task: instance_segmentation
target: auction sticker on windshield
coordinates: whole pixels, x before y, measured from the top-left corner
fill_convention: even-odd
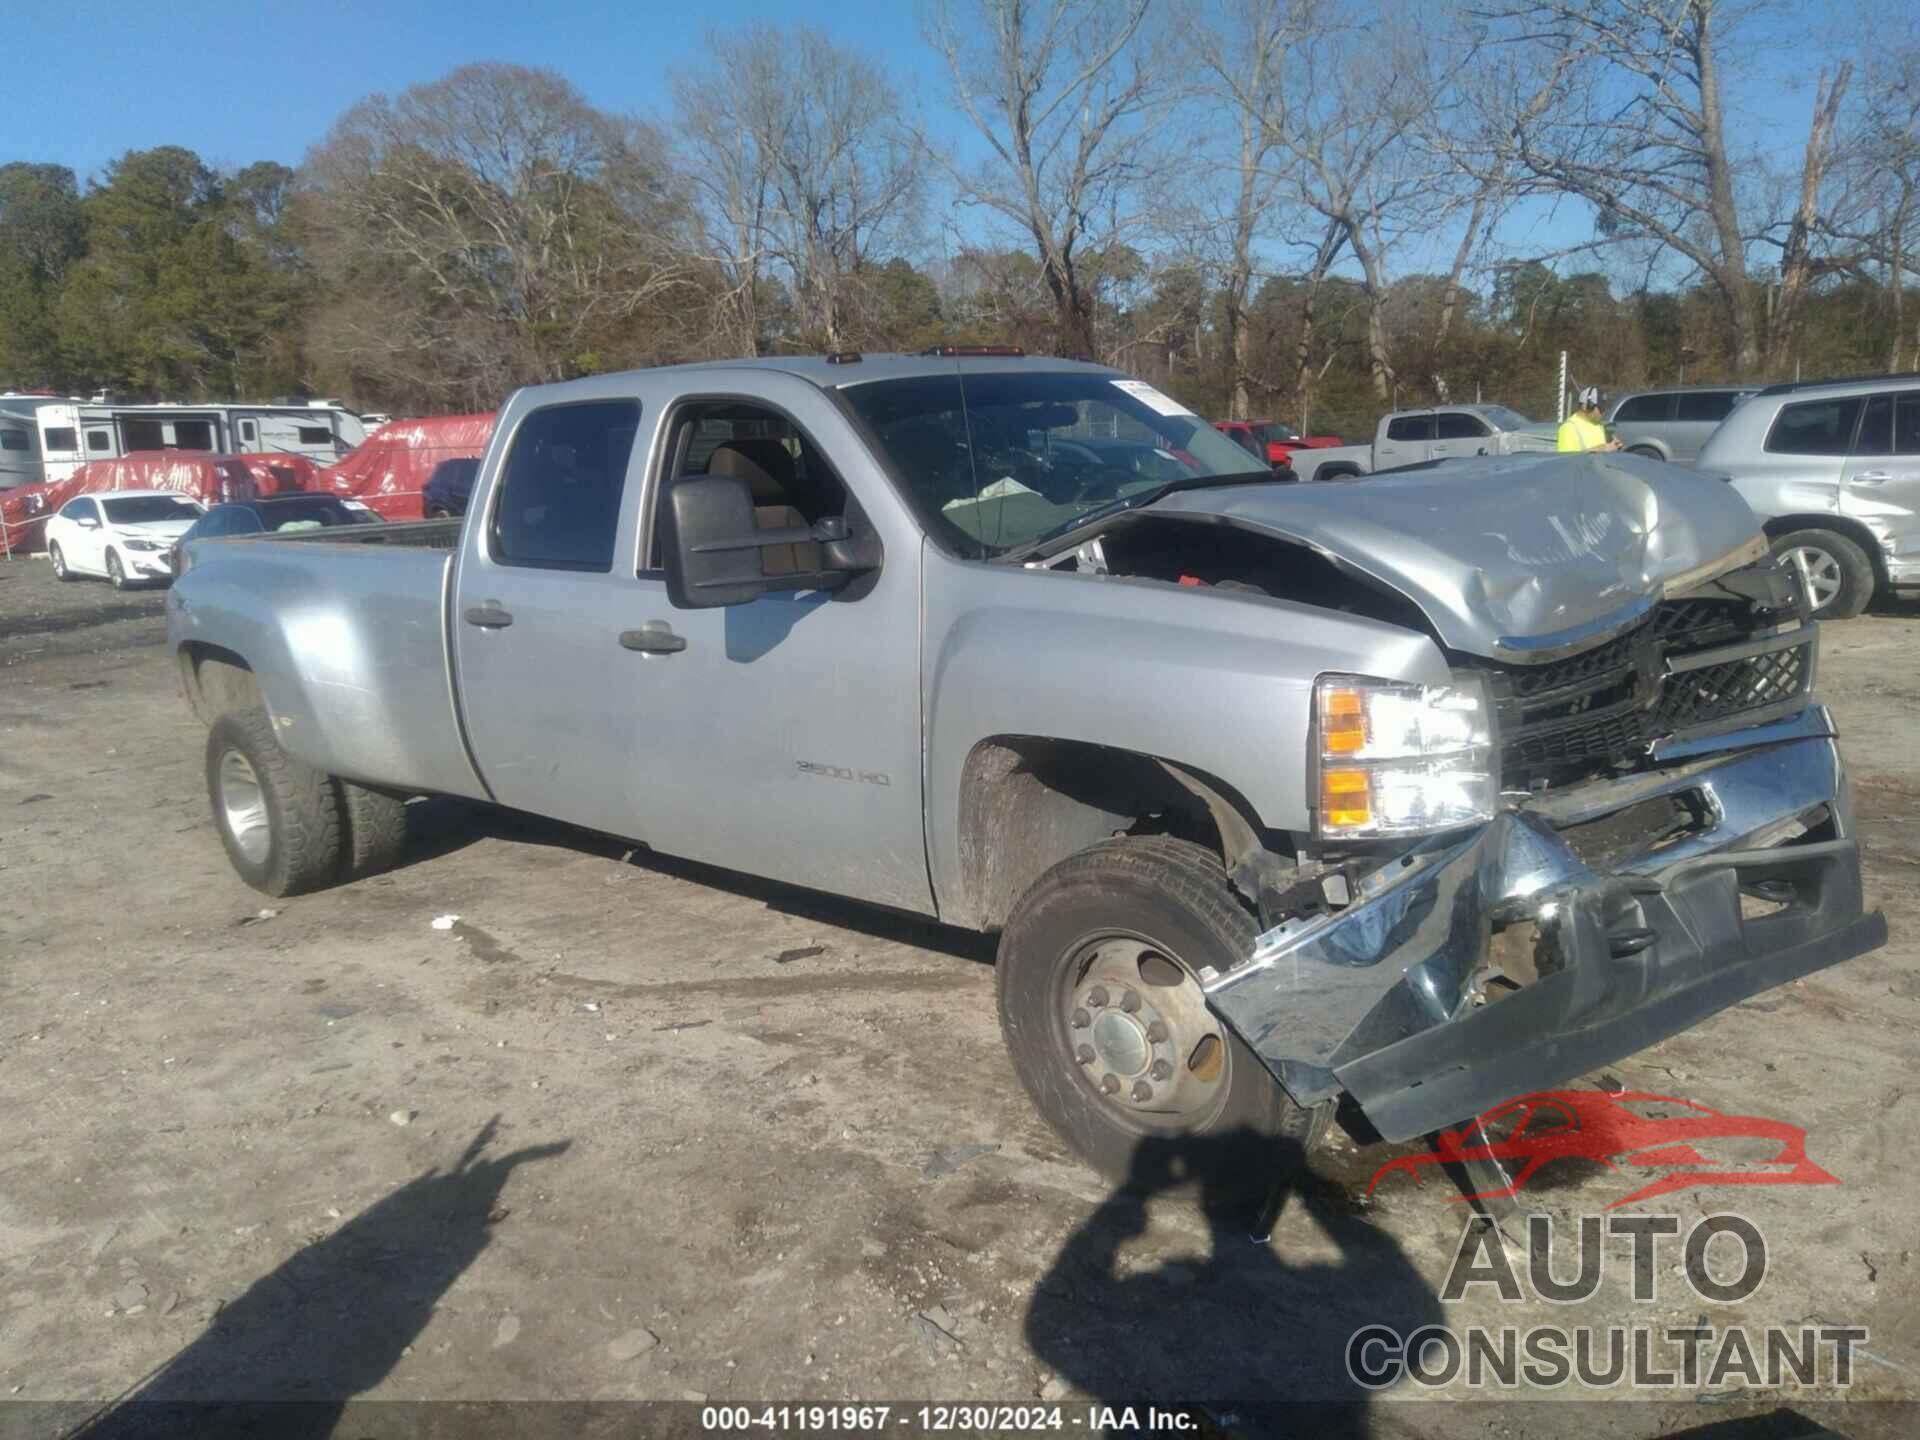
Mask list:
[[[1110,382],[1117,388],[1164,416],[1183,416],[1195,414],[1189,408],[1142,381],[1124,379]]]

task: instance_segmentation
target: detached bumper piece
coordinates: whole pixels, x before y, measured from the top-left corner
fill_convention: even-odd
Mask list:
[[[1402,1140],[1460,1122],[1522,1092],[1549,1087],[1638,1051],[1758,992],[1883,945],[1888,935],[1883,916],[1865,913],[1845,774],[1827,711],[1817,705],[1788,720],[1668,750],[1666,769],[1576,788],[1505,812],[1470,836],[1440,836],[1366,876],[1344,910],[1290,921],[1265,933],[1249,960],[1224,974],[1202,974],[1209,1003],[1303,1104],[1350,1092],[1385,1139]]]

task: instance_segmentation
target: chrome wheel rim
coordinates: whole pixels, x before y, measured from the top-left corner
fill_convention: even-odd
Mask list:
[[[1136,1129],[1186,1132],[1200,1127],[1219,1113],[1230,1087],[1232,1055],[1222,1024],[1206,1006],[1204,995],[1190,967],[1162,945],[1139,935],[1112,933],[1091,937],[1076,946],[1062,972],[1058,1030],[1080,1079],[1114,1117]]]
[[[50,556],[53,570],[57,577],[63,577],[65,573],[64,557],[60,549],[57,545],[52,548]]]
[[[251,762],[239,751],[229,750],[222,757],[218,771],[219,800],[223,823],[235,847],[250,864],[264,863],[271,848],[270,824],[262,786]]]
[[[124,578],[124,572],[117,554],[109,553],[107,567],[109,578],[117,586]]]
[[[1838,559],[1829,552],[1813,546],[1797,546],[1785,552],[1785,557],[1796,571],[1814,609],[1824,609],[1834,600],[1842,587],[1843,579]]]

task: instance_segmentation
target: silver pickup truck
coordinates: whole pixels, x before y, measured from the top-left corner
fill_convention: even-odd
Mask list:
[[[1546,422],[1536,422],[1502,405],[1474,404],[1389,412],[1378,421],[1375,438],[1369,444],[1296,450],[1289,461],[1300,481],[1352,479],[1373,473],[1426,462],[1529,452],[1553,452],[1556,448],[1556,426]]]
[[[516,807],[683,856],[999,935],[997,1005],[1016,1071],[1038,1108],[1086,1158],[1118,1174],[1144,1136],[1303,1135],[1346,1091],[1386,1138],[1412,1137],[1619,1058],[1752,994],[1884,943],[1884,919],[1865,912],[1846,780],[1830,714],[1811,697],[1817,633],[1739,496],[1684,469],[1620,456],[1503,456],[1341,488],[1283,484],[1178,402],[1114,370],[1054,360],[944,354],[762,360],[611,375],[518,392],[501,411],[466,520],[192,543],[166,608],[187,698],[210,726],[205,769],[218,830],[241,877],[275,896],[353,878],[399,857],[409,797],[433,792]]]

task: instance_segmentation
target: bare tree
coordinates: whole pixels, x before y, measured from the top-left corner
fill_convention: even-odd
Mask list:
[[[1288,181],[1281,168],[1281,120],[1291,98],[1287,81],[1289,51],[1317,20],[1318,0],[1216,0],[1195,7],[1185,27],[1191,38],[1195,70],[1202,77],[1199,93],[1211,113],[1223,107],[1231,119],[1227,153],[1219,164],[1227,189],[1226,203],[1206,227],[1222,254],[1218,264],[1227,353],[1231,369],[1229,405],[1231,419],[1251,419],[1253,333],[1249,314],[1256,268],[1256,240],[1272,222],[1273,210]]]
[[[702,160],[700,180],[716,229],[727,239],[721,254],[748,327],[752,326],[760,277],[769,264],[781,271],[796,302],[804,341],[838,349],[849,340],[860,309],[862,272],[908,248],[917,222],[923,188],[918,145],[902,122],[897,94],[867,57],[835,46],[820,32],[803,24],[788,31],[758,24],[708,38],[712,72],[686,77],[675,87],[684,131]]]
[[[608,329],[678,293],[688,280],[686,212],[657,134],[644,125],[595,110],[559,75],[509,64],[471,65],[391,99],[377,95],[352,107],[308,158],[302,179],[310,254],[335,299],[315,327],[343,373],[368,375],[391,391],[443,403],[491,405],[516,384],[552,380],[606,365],[596,346]]]
[[[950,0],[930,0],[923,28],[949,68],[957,103],[992,151],[992,159],[974,168],[949,164],[961,200],[993,211],[1030,236],[1055,308],[1059,346],[1069,353],[1097,355],[1094,290],[1083,273],[1083,253],[1113,243],[1140,218],[1124,211],[1151,135],[1146,120],[1166,97],[1159,70],[1145,50],[1143,28],[1150,0],[973,0],[974,25],[957,20]]]
[[[1402,229],[1421,212],[1429,219],[1442,203],[1443,174],[1411,145],[1411,131],[1434,100],[1426,66],[1427,39],[1410,13],[1354,3],[1296,40],[1286,65],[1299,100],[1285,108],[1279,119],[1280,141],[1289,156],[1292,198],[1323,221],[1326,227],[1314,252],[1313,284],[1345,247],[1361,269],[1368,305],[1367,359],[1377,400],[1388,400],[1394,376],[1380,310],[1387,293],[1386,256]]]
[[[1725,311],[1730,354],[1742,375],[1761,368],[1765,326],[1747,261],[1750,242],[1776,227],[1782,252],[1782,290],[1794,306],[1819,268],[1811,241],[1820,232],[1818,198],[1829,158],[1837,110],[1851,74],[1849,65],[1819,77],[1814,113],[1797,187],[1800,203],[1782,226],[1770,227],[1742,214],[1738,179],[1743,158],[1729,149],[1722,53],[1736,47],[1741,25],[1753,12],[1723,0],[1529,0],[1479,11],[1494,53],[1526,81],[1509,90],[1506,113],[1486,117],[1501,138],[1498,157],[1533,187],[1580,197],[1595,207],[1604,238],[1652,240],[1693,267],[1713,287]],[[1791,323],[1778,327],[1767,358],[1778,365],[1793,334]]]

